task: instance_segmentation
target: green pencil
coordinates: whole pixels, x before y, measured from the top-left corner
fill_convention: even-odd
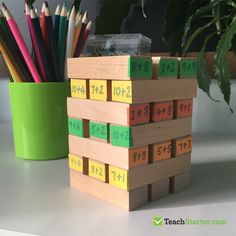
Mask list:
[[[67,30],[67,24],[68,26],[67,17],[67,13],[66,4],[64,3],[61,11],[60,18],[59,34],[58,47],[59,65],[59,77],[61,81],[64,81],[65,79],[64,71],[65,65],[64,67],[65,61],[65,52],[66,48]]]

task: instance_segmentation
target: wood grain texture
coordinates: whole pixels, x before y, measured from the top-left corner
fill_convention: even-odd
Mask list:
[[[164,142],[162,141],[173,139],[184,136],[188,135],[191,133],[192,123],[192,119],[190,118],[181,118],[183,119],[178,119],[174,120],[159,122],[161,123],[151,123],[132,127],[132,139],[133,147],[146,146],[144,145],[153,144],[159,142]]]
[[[112,100],[115,101],[128,103],[133,104],[149,102],[158,102],[183,99],[188,99],[196,97],[197,93],[197,79],[185,79],[181,80],[175,79],[170,79],[166,80],[164,79],[162,80],[148,80],[126,81],[119,81],[119,83],[116,81],[112,81]],[[122,93],[118,93],[118,91],[122,91]],[[113,96],[115,92],[116,96]],[[116,95],[119,94],[119,96]]]
[[[159,161],[152,164],[150,164],[146,166],[139,166],[128,171],[128,190],[136,189],[137,188],[159,181],[159,180],[168,178],[171,176],[175,176],[181,173],[183,173],[189,171],[191,166],[191,155],[189,154],[185,154],[187,155],[180,156],[166,160]]]
[[[72,187],[83,192],[85,192],[94,196],[95,197],[117,206],[125,209],[130,211],[135,209],[144,205],[148,202],[148,187],[146,186],[134,190],[128,191],[122,190],[112,186],[108,184],[81,174],[72,170],[70,170],[70,183],[71,187]]]
[[[190,186],[190,173],[189,171],[184,173],[183,173],[170,178],[170,191],[171,193],[175,193],[183,190]]]
[[[135,167],[139,165],[148,165],[148,155],[149,157],[147,146],[129,149],[121,147],[115,147],[110,144],[89,139],[76,137],[76,136],[69,135],[69,147],[70,153],[73,153],[75,155],[88,157],[98,161],[102,162],[119,167],[125,169],[129,169]],[[143,154],[145,151],[145,160],[135,160],[134,162],[134,157],[139,153]]]
[[[152,184],[148,185],[149,195],[149,201],[155,201],[160,199],[169,195],[169,178],[167,178],[158,181]]]
[[[70,58],[68,60],[68,78],[73,79],[87,79],[122,80],[133,80],[132,76],[129,76],[129,70],[131,66],[129,62],[130,60],[138,58],[148,60],[150,60],[150,68],[151,66],[151,58],[143,56],[109,56],[105,57],[92,57]],[[152,72],[149,77],[145,77],[145,79],[152,79]],[[135,79],[142,79],[142,77],[135,76]],[[153,69],[149,68],[151,70]]]
[[[131,105],[122,103],[113,102],[109,102],[90,100],[74,98],[67,98],[67,111],[69,117],[79,118],[84,117],[84,119],[92,120],[101,122],[112,123],[121,125],[130,126],[149,122],[149,118],[150,114],[145,115],[146,110],[147,108],[149,112],[149,104],[147,103],[135,105]],[[142,114],[141,117],[138,117],[138,113],[140,113],[140,110]],[[132,116],[135,112],[135,117]]]

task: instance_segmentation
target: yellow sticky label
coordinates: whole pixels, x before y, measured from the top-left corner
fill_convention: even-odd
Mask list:
[[[91,80],[89,81],[90,95],[90,99],[105,101],[107,101],[107,81],[105,80]]]
[[[85,99],[87,98],[87,85],[86,80],[71,79],[71,96],[73,97]]]
[[[106,164],[95,161],[89,159],[89,176],[92,177],[93,177],[100,180],[104,182],[106,181],[106,176],[105,165]]]
[[[80,172],[83,172],[83,158],[81,157],[76,156],[69,154],[69,168]]]
[[[124,190],[128,190],[128,171],[123,169],[117,168],[119,167],[109,166],[109,184],[110,184]]]
[[[112,101],[115,101],[128,103],[132,103],[132,81],[112,81]]]

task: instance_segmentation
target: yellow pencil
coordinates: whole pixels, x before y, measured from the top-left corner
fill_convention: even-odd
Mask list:
[[[73,43],[72,54],[73,56],[76,48],[80,33],[82,24],[82,15],[79,15],[79,16],[76,21],[75,28]]]
[[[16,69],[11,59],[6,50],[0,42],[0,50],[5,61],[14,82],[23,82],[23,81],[20,75]]]

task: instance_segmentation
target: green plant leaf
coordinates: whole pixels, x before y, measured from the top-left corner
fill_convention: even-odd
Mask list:
[[[230,68],[227,59],[227,54],[230,49],[231,49],[232,45],[232,40],[236,32],[236,18],[234,18],[230,25],[228,29],[221,37],[218,43],[215,56],[215,71],[216,77],[218,81],[219,86],[224,96],[224,99],[229,106],[232,113],[232,110],[230,106],[230,100],[231,88],[230,90],[231,82],[230,84],[231,75]]]
[[[191,45],[198,35],[202,33],[205,29],[209,28],[215,21],[216,20],[213,20],[211,21],[207,24],[201,27],[197,28],[193,34],[189,37],[186,43],[186,45],[183,45],[183,54],[185,54],[188,50]],[[204,46],[202,49],[204,48],[204,52],[205,51],[205,47]]]
[[[146,14],[145,13],[145,9],[144,11],[145,4],[147,0],[141,0],[142,13],[145,19],[146,18],[147,18]]]
[[[198,84],[199,88],[203,90],[213,101],[218,102],[220,101],[216,100],[211,96],[210,91],[211,80],[207,66],[205,56],[206,58],[206,47],[211,38],[217,34],[217,32],[214,32],[210,34],[205,38],[203,45],[199,54],[198,53],[197,62],[197,69],[198,67],[197,74]]]
[[[206,50],[204,45],[198,55],[197,60],[197,67],[198,69],[197,74],[198,84],[199,88],[203,90],[212,100],[216,101],[211,97],[210,90],[211,80],[206,63],[205,57],[206,55]]]
[[[204,5],[198,9],[197,9],[195,13],[194,13],[188,18],[184,27],[184,33],[182,39],[182,46],[183,48],[186,43],[187,37],[190,29],[191,27],[192,22],[196,20],[203,15],[209,12],[209,11],[211,12],[214,7],[220,2],[222,2],[222,0],[213,0],[209,3]]]
[[[220,20],[221,15],[220,10],[220,3],[218,4],[214,7],[213,6],[212,12],[213,18],[214,16],[215,24],[216,28],[219,33],[218,33],[220,36],[221,26],[221,22],[220,24],[221,20],[220,22],[221,18]]]

